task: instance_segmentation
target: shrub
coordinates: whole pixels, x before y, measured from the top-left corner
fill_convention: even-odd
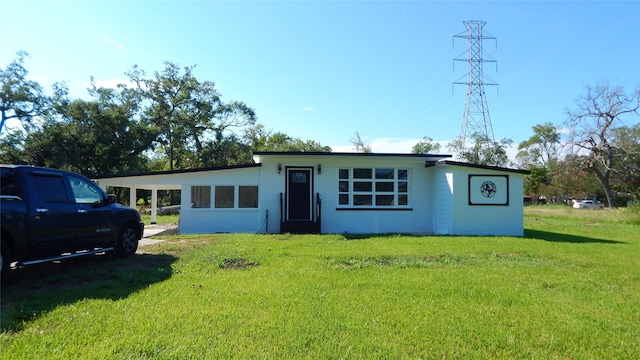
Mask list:
[[[636,203],[632,203],[632,204],[625,208],[621,208],[620,211],[621,216],[620,219],[622,222],[635,225],[640,225],[640,204]]]

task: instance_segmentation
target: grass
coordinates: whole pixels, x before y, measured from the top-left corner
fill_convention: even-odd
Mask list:
[[[640,352],[640,242],[638,225],[620,211],[589,211],[549,207],[530,207],[525,210],[525,237],[426,237],[391,235],[366,237],[228,234],[200,236],[164,236],[164,243],[143,247],[143,253],[124,259],[112,259],[105,256],[20,269],[12,282],[2,287],[0,358],[47,359],[91,358],[96,359],[314,358],[389,358],[406,359],[429,358],[592,358],[623,359],[636,358]]]
[[[169,224],[175,224],[177,225],[179,221],[179,215],[157,215],[156,218],[156,224],[160,225]],[[150,225],[151,223],[151,215],[147,214],[143,214],[145,215],[141,215],[141,219],[144,224],[146,225]]]

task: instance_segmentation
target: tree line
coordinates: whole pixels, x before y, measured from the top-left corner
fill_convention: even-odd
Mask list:
[[[92,78],[88,92],[90,99],[70,99],[65,84],[54,84],[51,95],[47,95],[38,83],[27,79],[28,72],[24,66],[25,52],[19,52],[16,59],[0,72],[0,110],[2,117],[0,125],[0,161],[4,163],[25,164],[66,169],[90,176],[136,172],[222,166],[251,163],[253,151],[313,151],[328,152],[332,149],[313,141],[306,141],[266,129],[263,125],[259,124],[254,110],[241,101],[223,102],[213,82],[198,80],[193,73],[195,66],[181,67],[173,62],[164,62],[164,70],[155,72],[150,76],[136,66],[127,72],[128,81],[113,88],[98,87]]]
[[[525,179],[525,193],[536,203],[570,203],[569,200],[591,198],[602,199],[610,208],[631,203],[640,205],[640,140],[639,110],[640,106],[640,88],[629,93],[621,86],[613,86],[605,81],[594,86],[586,86],[585,93],[577,97],[574,109],[566,110],[566,120],[560,125],[547,122],[532,127],[533,135],[528,139],[518,144],[515,162],[508,158],[507,149],[513,144],[513,140],[506,138],[499,141],[493,140],[482,134],[473,134],[471,142],[458,138],[446,145],[447,149],[462,161],[475,164],[526,169],[532,172]],[[438,153],[442,146],[426,136],[411,149],[413,153]],[[354,142],[360,149],[370,150],[357,134]]]
[[[548,122],[532,127],[534,135],[519,144],[517,158],[518,163],[532,172],[525,181],[525,192],[548,202],[558,202],[572,198],[595,197],[602,200],[610,207],[616,207],[637,200],[640,196],[640,125],[638,119],[640,104],[640,88],[628,94],[622,86],[613,86],[605,82],[592,86],[587,86],[584,93],[577,98],[575,106],[566,111],[566,119],[561,127]]]
[[[164,69],[149,75],[135,65],[126,74],[128,81],[113,88],[99,87],[92,78],[88,91],[89,99],[71,99],[65,84],[54,83],[49,96],[37,82],[30,80],[23,61],[29,56],[26,52],[18,52],[16,58],[0,72],[0,163],[27,164],[65,169],[89,176],[234,165],[251,163],[253,151],[299,151],[330,152],[331,148],[314,141],[306,141],[267,129],[257,121],[257,115],[251,107],[240,101],[223,102],[213,82],[198,80],[194,74],[195,65],[183,67],[171,62],[164,62]],[[533,136],[519,144],[515,162],[508,159],[507,150],[514,142],[510,139],[494,140],[480,134],[473,134],[471,141],[454,140],[445,146],[458,160],[481,165],[524,168],[532,172],[525,178],[525,191],[534,201],[561,202],[571,198],[597,197],[614,207],[640,197],[640,124],[638,120],[640,101],[640,88],[628,94],[623,87],[601,83],[586,87],[585,93],[577,98],[574,108],[567,111],[565,123],[558,125],[548,122],[533,126]],[[440,144],[426,136],[411,149],[413,153],[438,153],[442,149]],[[350,140],[356,152],[372,152],[357,131]]]

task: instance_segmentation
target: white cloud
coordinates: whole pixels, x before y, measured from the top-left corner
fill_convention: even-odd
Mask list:
[[[101,40],[113,46],[117,49],[121,51],[123,51],[125,50],[124,46],[120,44],[113,39],[105,35],[101,34],[97,34],[96,36]]]
[[[376,138],[369,144],[374,152],[389,153],[411,153],[413,146],[423,140],[422,138]],[[447,146],[452,140],[434,140],[433,142],[440,145],[440,150],[436,153],[443,154],[449,154]]]
[[[373,140],[370,144],[371,148],[374,153],[411,153],[412,147],[421,140],[420,139],[408,138],[378,138]]]
[[[303,107],[301,110],[305,112],[315,111],[315,108],[313,107]]]
[[[417,138],[393,138],[387,137],[374,139],[370,142],[364,137],[363,139],[365,144],[369,145],[374,153],[411,153],[413,146],[423,139]],[[335,152],[354,152],[355,150],[353,145],[331,145],[332,150]],[[451,141],[435,141],[441,145],[440,153],[446,153],[446,145]]]
[[[354,152],[354,146],[352,145],[331,145],[332,152]]]

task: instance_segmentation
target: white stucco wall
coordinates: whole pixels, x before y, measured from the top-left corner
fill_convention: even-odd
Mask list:
[[[431,218],[433,210],[427,170],[424,158],[395,157],[387,158],[382,157],[342,156],[297,156],[268,156],[260,157],[261,166],[261,202],[269,211],[269,232],[278,232],[280,224],[280,193],[285,193],[286,167],[313,167],[314,185],[313,194],[319,193],[322,201],[321,233],[402,233],[429,234],[433,232]],[[346,209],[338,204],[338,172],[339,168],[384,168],[409,169],[409,200],[410,206],[406,209]],[[281,173],[278,175],[278,163],[281,167]],[[322,172],[317,171],[319,164]]]
[[[185,234],[191,234],[225,232],[252,233],[264,232],[266,217],[266,212],[260,201],[263,190],[260,184],[260,167],[220,170],[182,174],[181,204],[179,232]],[[241,209],[236,207],[232,208],[219,209],[214,207],[214,192],[215,186],[235,186],[236,195],[235,200],[237,204],[237,186],[259,186],[259,195],[258,208]],[[211,208],[191,208],[191,186],[211,186]]]
[[[323,231],[334,233],[342,232],[353,233],[404,233],[427,234],[432,232],[430,219],[432,210],[430,193],[424,184],[428,182],[423,160],[405,159],[400,158],[396,159],[372,158],[370,163],[365,162],[361,159],[336,159],[335,163],[326,166],[333,171],[329,173],[326,194],[332,194],[326,203],[323,219]],[[407,209],[384,210],[380,209],[363,210],[359,209],[339,209],[337,192],[339,168],[357,168],[359,167],[409,169],[409,187],[408,191],[409,205]]]
[[[432,192],[433,206],[435,210],[432,217],[433,225],[433,232],[436,234],[453,234],[453,201],[455,184],[453,175],[447,167],[438,166],[430,169],[432,186],[431,190]]]
[[[445,183],[453,183],[453,193],[450,198],[450,206],[445,202],[435,205],[442,209],[443,216],[436,216],[434,220],[435,234],[467,235],[491,235],[524,236],[523,223],[523,188],[524,174],[508,172],[449,165],[435,167],[439,194],[448,193],[442,189]],[[508,181],[508,205],[469,205],[469,174],[481,176],[495,176],[498,183],[506,174]],[[503,188],[498,188],[498,191],[507,191]],[[474,187],[470,191],[480,191]]]

